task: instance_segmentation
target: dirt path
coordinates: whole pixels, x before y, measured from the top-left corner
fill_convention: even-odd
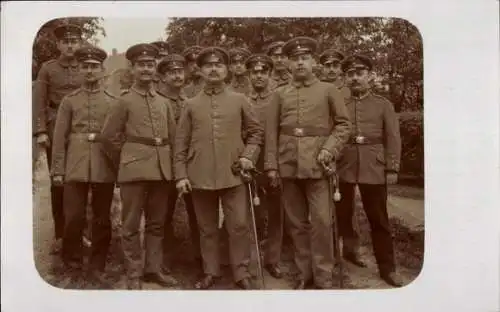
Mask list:
[[[50,209],[49,184],[44,154],[41,158],[41,163],[34,176],[34,242],[36,266],[42,278],[51,284],[58,286],[57,276],[51,272],[51,265],[54,260],[53,256],[49,255],[49,251],[53,230],[52,219]],[[423,232],[415,233],[405,227],[401,227],[399,222],[395,222],[395,237],[396,257],[399,264],[399,271],[406,284],[414,280],[418,274],[422,263],[423,243]],[[183,283],[179,288],[186,289],[191,288],[199,273],[195,268],[194,264],[189,262],[190,256],[190,245],[185,211],[181,210],[176,212],[175,221],[176,241],[173,246],[172,268],[174,276]],[[366,218],[360,214],[358,223],[362,233],[362,245],[361,252],[368,265],[368,268],[359,268],[350,264],[346,264],[350,280],[349,288],[364,289],[390,288],[378,276],[375,262],[368,233]],[[266,289],[291,289],[293,284],[292,256],[290,251],[285,249],[283,253],[283,270],[286,278],[280,280],[274,279],[266,273],[265,278]],[[112,248],[112,255],[108,267],[110,279],[116,289],[124,289],[123,268],[117,256],[119,252],[118,239],[116,236]],[[216,288],[221,289],[234,289],[229,268],[224,267],[224,277]],[[404,209],[405,201],[397,198],[398,203],[391,206],[390,211],[391,215],[397,215],[397,211]],[[161,289],[157,285],[145,284],[144,289]]]

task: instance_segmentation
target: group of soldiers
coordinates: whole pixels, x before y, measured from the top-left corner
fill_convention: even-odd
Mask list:
[[[369,224],[380,277],[390,285],[399,286],[403,283],[397,273],[387,208],[387,185],[396,183],[401,149],[398,120],[392,104],[386,99],[372,92],[372,60],[362,55],[345,56],[334,49],[325,50],[319,57],[323,70],[320,80],[313,72],[318,46],[314,38],[297,37],[285,42],[274,42],[262,53],[253,54],[244,48],[188,47],[182,55],[169,53],[167,42],[139,43],[126,50],[133,83],[119,94],[111,94],[103,84],[105,51],[95,46],[81,46],[82,28],[68,23],[54,30],[61,56],[42,65],[34,85],[34,141],[47,149],[51,180],[51,197],[55,233],[52,253],[60,255],[66,276],[73,282],[83,279],[106,286],[106,264],[111,238],[110,209],[115,186],[119,187],[122,206],[121,216],[122,224],[121,241],[128,289],[142,289],[142,282],[153,282],[168,288],[180,284],[172,275],[168,257],[171,250],[167,237],[172,234],[172,222],[177,200],[184,200],[189,221],[195,261],[203,272],[194,289],[209,289],[216,284],[221,275],[220,239],[226,235],[229,248],[229,260],[235,284],[242,289],[254,289],[255,227],[259,228],[257,241],[266,233],[263,266],[274,279],[283,277],[280,261],[284,231],[291,237],[297,274],[294,289],[333,288],[335,265],[343,260],[332,252],[339,244],[333,229],[337,228],[342,240],[342,258],[362,267],[366,265],[359,253],[358,235],[353,225],[355,187],[358,186]],[[87,199],[90,189],[92,213],[90,258],[85,262],[82,237],[86,222]],[[329,173],[337,177],[341,200],[333,203]],[[254,212],[250,185],[261,200]],[[140,235],[140,222],[144,215],[144,258]],[[219,230],[219,207],[224,212],[224,229]]]

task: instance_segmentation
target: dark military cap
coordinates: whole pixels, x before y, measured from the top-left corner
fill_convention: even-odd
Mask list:
[[[87,47],[82,47],[76,50],[75,53],[75,58],[80,62],[102,63],[107,57],[107,53],[102,49],[94,46],[85,46]]]
[[[209,62],[213,63],[214,62],[220,62],[225,64],[228,65],[229,61],[229,55],[226,51],[225,49],[218,47],[210,47],[203,49],[199,54],[196,60],[197,65],[200,67],[204,64]]]
[[[183,56],[185,57],[186,61],[196,61],[197,58],[199,54],[203,49],[202,47],[198,46],[192,46],[183,51]]]
[[[286,42],[282,49],[284,54],[288,56],[291,56],[299,54],[304,54],[308,53],[313,54],[316,52],[318,46],[317,41],[312,38],[308,37],[296,37]]]
[[[348,69],[355,68],[366,69],[371,70],[373,67],[372,61],[367,57],[363,55],[355,54],[357,55],[352,55],[348,57],[343,61],[342,65],[342,69],[345,73]]]
[[[252,53],[248,50],[244,48],[234,48],[229,51],[229,54],[231,61],[245,61],[251,54]]]
[[[64,24],[55,28],[53,32],[56,38],[59,39],[74,37],[81,38],[82,34],[82,29],[80,26],[73,24]]]
[[[267,47],[267,52],[266,50],[267,55],[279,55],[283,54],[283,50],[282,49],[285,44],[285,42],[281,41],[277,41],[272,43]]]
[[[140,43],[133,46],[127,49],[125,57],[130,61],[145,60],[154,60],[157,58],[158,54],[158,49],[154,46],[151,44],[144,43]]]
[[[345,56],[340,51],[333,49],[328,49],[321,54],[319,58],[319,63],[322,64],[329,63],[335,60],[341,61],[344,60]]]
[[[170,47],[168,43],[164,41],[158,41],[150,43],[157,48],[159,52],[159,56],[166,56],[170,53],[169,52]]]
[[[162,74],[169,70],[177,69],[181,69],[185,68],[185,58],[182,56],[178,54],[169,54],[160,61],[157,67],[157,71],[161,74]]]
[[[245,64],[248,70],[272,70],[273,68],[273,63],[272,59],[268,56],[264,54],[255,54],[251,56],[246,60]]]

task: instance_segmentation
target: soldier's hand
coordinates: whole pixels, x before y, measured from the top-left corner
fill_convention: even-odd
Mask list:
[[[398,174],[394,172],[387,172],[386,175],[386,182],[388,185],[392,185],[397,183],[398,179]]]
[[[321,149],[319,153],[318,154],[317,159],[318,163],[322,164],[323,165],[329,165],[330,163],[333,159],[333,155],[329,151],[325,149]]]
[[[254,165],[252,161],[246,158],[242,157],[238,159],[240,160],[239,161],[240,169],[243,171],[249,171],[253,169],[254,169]]]
[[[37,144],[38,144],[44,147],[48,147],[50,146],[50,142],[49,138],[47,134],[41,134],[37,136],[36,139]]]
[[[179,193],[184,194],[191,192],[192,189],[189,180],[186,178],[179,180],[176,185],[176,187]]]
[[[269,179],[269,183],[270,187],[274,188],[278,188],[281,186],[280,183],[280,178],[277,170],[272,170],[268,171],[267,175]]]
[[[59,186],[63,185],[64,181],[64,177],[61,175],[55,175],[54,177],[53,175],[52,181],[55,186]]]

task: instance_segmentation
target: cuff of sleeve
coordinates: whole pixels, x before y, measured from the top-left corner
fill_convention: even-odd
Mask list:
[[[243,152],[240,156],[241,157],[246,158],[250,160],[254,163],[256,163],[260,149],[258,145],[251,144],[247,144]]]

